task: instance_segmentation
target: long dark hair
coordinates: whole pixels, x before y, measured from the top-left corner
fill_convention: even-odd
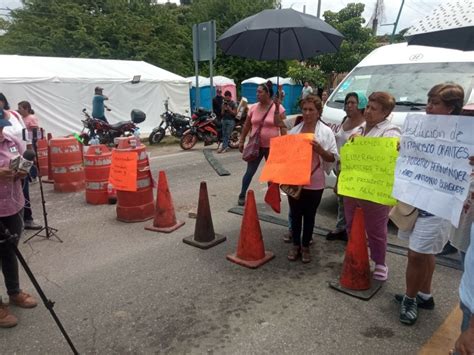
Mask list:
[[[29,114],[33,114],[35,113],[31,106],[31,104],[27,101],[22,101],[18,103],[18,106],[22,107],[22,108],[27,110]]]
[[[273,91],[272,87],[270,87],[265,84],[261,84],[257,86],[263,89],[262,90],[269,94],[270,98],[274,97],[273,96]]]
[[[3,93],[0,93],[0,101],[3,101],[4,102],[4,106],[3,109],[5,110],[9,110],[10,108],[9,104],[7,99]]]

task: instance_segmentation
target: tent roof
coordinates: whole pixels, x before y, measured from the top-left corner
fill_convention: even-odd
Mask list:
[[[46,57],[7,55],[0,55],[0,66],[9,70],[3,70],[0,76],[0,81],[43,81],[47,80],[60,82],[83,81],[88,81],[92,80],[98,82],[103,80],[110,81],[131,81],[135,75],[141,75],[141,81],[160,81],[184,83],[189,81],[178,75],[145,62],[141,61],[98,59],[74,58]]]
[[[233,79],[228,78],[224,76],[214,76],[213,79],[214,86],[215,85],[221,86],[226,85],[235,85],[235,83]]]
[[[279,79],[279,83],[280,85],[291,84],[289,85],[294,85],[295,83],[292,79],[288,77],[289,78],[284,78],[280,76]],[[276,85],[277,83],[277,76],[273,76],[275,77],[267,78],[266,81],[268,81],[268,80],[272,81],[272,84]]]

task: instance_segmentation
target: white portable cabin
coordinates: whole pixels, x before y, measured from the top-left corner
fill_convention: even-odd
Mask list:
[[[0,55],[0,65],[3,69],[0,75],[0,90],[7,98],[12,109],[16,109],[18,102],[25,100],[30,102],[39,120],[41,127],[55,136],[68,135],[82,130],[83,107],[91,113],[94,89],[97,85],[104,88],[103,94],[110,99],[105,104],[113,110],[104,114],[110,123],[129,120],[131,110],[136,108],[145,112],[148,118],[138,126],[143,134],[149,132],[160,123],[160,115],[164,110],[164,100],[168,98],[170,109],[176,112],[184,113],[189,107],[189,81],[178,75],[142,61],[133,61],[97,59],[43,57],[8,55]],[[133,77],[140,75],[140,81],[132,84]]]

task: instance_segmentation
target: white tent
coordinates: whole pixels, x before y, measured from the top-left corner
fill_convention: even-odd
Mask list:
[[[109,99],[105,104],[113,110],[105,114],[110,123],[129,120],[131,110],[135,108],[142,110],[147,114],[146,120],[139,125],[141,132],[150,132],[161,120],[160,115],[164,110],[163,101],[169,97],[169,106],[172,111],[183,113],[189,108],[189,80],[170,72],[142,61],[131,61],[96,59],[16,56],[17,55],[0,55],[0,65],[3,69],[0,74],[0,91],[5,94],[12,109],[16,109],[18,102],[25,100],[30,102],[43,128],[54,135],[67,135],[81,130],[83,115],[81,111],[84,107],[91,113],[94,88],[99,86],[104,88],[104,93]],[[140,74],[140,81],[132,84],[132,78]]]

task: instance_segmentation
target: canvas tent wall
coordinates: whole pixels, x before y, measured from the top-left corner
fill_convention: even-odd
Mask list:
[[[163,101],[168,97],[171,110],[182,113],[189,109],[189,81],[180,76],[142,61],[130,61],[95,59],[40,57],[0,55],[0,66],[5,69],[0,73],[0,91],[4,93],[12,108],[16,108],[19,101],[26,100],[31,103],[40,121],[41,126],[56,136],[65,135],[82,130],[82,109],[86,108],[90,114],[92,107],[92,100],[95,86],[104,87],[104,94],[110,99],[106,102],[113,112],[106,112],[107,119],[112,123],[130,119],[130,110],[137,108],[147,113],[147,119],[139,125],[141,132],[148,133],[161,121],[160,115],[164,110]],[[131,82],[134,75],[141,75],[140,82],[135,84]]]

